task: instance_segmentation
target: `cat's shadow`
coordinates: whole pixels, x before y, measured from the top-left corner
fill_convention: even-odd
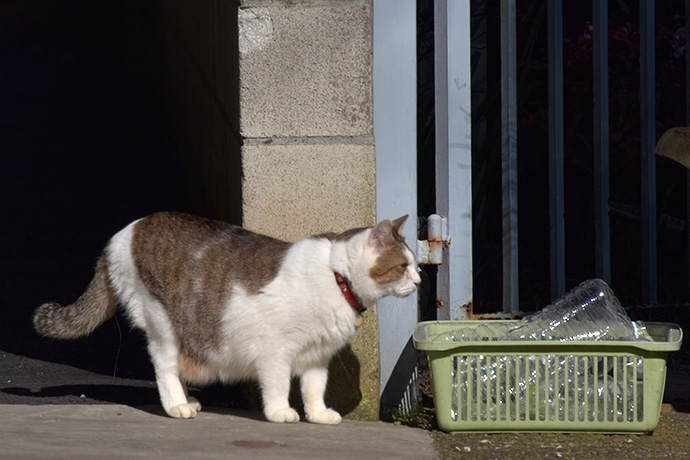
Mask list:
[[[31,405],[62,404],[116,404],[134,407],[156,415],[166,416],[160,404],[158,389],[153,381],[128,379],[120,382],[107,383],[95,382],[79,384],[69,383],[43,386],[38,389],[33,385],[29,387],[16,386],[12,387],[0,385],[1,400],[6,404],[27,404]],[[228,413],[249,419],[264,420],[261,408],[261,394],[257,382],[245,382],[232,385],[213,385],[200,389],[190,388],[190,394],[200,399],[204,412],[227,414]],[[331,360],[329,383],[326,393],[326,403],[345,416],[356,408],[362,399],[362,393],[359,386],[360,368],[359,361],[349,345],[347,346]],[[304,417],[298,378],[291,385],[290,404]]]
[[[269,423],[262,413],[261,411],[257,411],[242,409],[222,407],[212,406],[203,406],[201,412],[202,413],[209,413],[221,415],[227,415],[250,420]],[[168,417],[161,405],[146,405],[144,406],[137,406],[136,409],[154,415],[164,417]]]
[[[45,387],[37,390],[21,387],[0,388],[0,392],[16,397],[18,403],[42,405],[43,404],[115,404],[128,406],[147,413],[163,417],[168,417],[161,405],[157,403],[159,396],[156,388],[137,387],[117,385],[61,385]],[[266,421],[261,412],[244,408],[212,406],[203,406],[202,412],[226,415],[232,415],[237,417],[259,421]]]
[[[79,385],[60,385],[43,387],[39,390],[34,390],[22,387],[10,387],[0,390],[3,393],[17,397],[17,403],[34,404],[100,404],[105,403],[135,406],[150,404],[158,400],[158,393],[155,387],[151,388],[101,384],[81,384]]]

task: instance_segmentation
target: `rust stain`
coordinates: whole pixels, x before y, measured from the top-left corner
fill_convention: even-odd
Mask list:
[[[472,319],[473,315],[473,301],[471,300],[466,303],[460,306],[461,309],[464,310],[468,319]]]
[[[272,441],[254,440],[237,440],[231,443],[237,447],[258,448],[269,448],[273,447],[280,446],[280,444]]]
[[[466,318],[470,320],[498,320],[517,319],[522,318],[525,314],[521,312],[515,314],[498,312],[500,313],[480,313],[474,314],[473,309],[474,305],[472,299],[460,307],[460,308],[464,310],[466,314]]]
[[[513,319],[512,315],[503,314],[499,313],[495,313],[491,314],[473,314],[470,319],[475,320],[494,320],[509,319]]]
[[[470,300],[459,307],[464,310],[466,319],[471,320],[502,320],[519,319],[525,316],[527,313],[520,312],[510,313],[506,312],[490,313],[479,313],[475,314],[473,310],[474,306],[473,300]],[[436,304],[437,308],[442,308],[446,307],[445,301],[441,298],[436,298]]]

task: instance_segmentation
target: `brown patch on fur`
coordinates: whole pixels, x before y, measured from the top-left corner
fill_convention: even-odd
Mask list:
[[[370,270],[370,276],[377,284],[385,284],[402,279],[405,275],[405,271],[409,263],[405,253],[408,248],[403,238],[399,233],[408,216],[404,216],[392,221],[381,221],[372,231],[372,238],[375,245],[379,252],[379,257],[374,265]]]
[[[199,382],[202,374],[203,370],[202,366],[196,361],[191,358],[182,352],[178,353],[178,364],[180,371],[180,373],[184,380],[190,383]]]
[[[407,219],[407,215],[392,221],[383,221],[381,235],[385,235],[382,241],[378,238],[376,244],[381,244],[382,250],[376,263],[370,270],[369,276],[378,284],[385,284],[399,280],[404,276],[408,261],[404,254],[405,249],[407,246],[403,238],[399,233],[402,226]],[[329,239],[335,242],[345,242],[364,231],[368,230],[372,227],[361,227],[347,230],[339,234],[333,233],[327,233],[317,236]]]
[[[257,234],[230,224],[180,213],[160,213],[144,218],[135,225],[132,240],[132,255],[140,277],[150,292],[165,306],[181,343],[181,352],[193,360],[203,364],[208,350],[219,346],[222,338],[220,325],[224,309],[232,295],[233,288],[240,287],[250,294],[256,294],[276,276],[290,244],[267,236]]]
[[[405,271],[409,262],[403,253],[404,245],[398,244],[383,252],[379,257],[375,265],[370,270],[370,277],[378,284],[385,284],[402,279],[405,275]]]

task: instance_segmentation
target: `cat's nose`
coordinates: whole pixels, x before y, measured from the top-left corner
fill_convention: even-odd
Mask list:
[[[421,278],[417,273],[413,273],[412,280],[416,287],[419,287],[421,284]]]

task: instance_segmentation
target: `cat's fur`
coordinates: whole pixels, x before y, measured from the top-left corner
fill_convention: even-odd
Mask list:
[[[179,213],[158,213],[133,222],[112,238],[97,263],[95,276],[85,292],[74,304],[64,307],[54,303],[47,303],[38,308],[34,316],[34,327],[41,335],[68,340],[87,335],[112,315],[121,303],[133,325],[145,331],[162,404],[168,415],[178,418],[193,418],[200,409],[200,403],[187,395],[186,383],[204,384],[216,381],[228,382],[257,377],[262,393],[265,417],[273,422],[294,422],[300,420],[297,412],[289,406],[288,397],[291,377],[299,375],[306,418],[315,423],[337,424],[342,419],[337,412],[326,407],[323,400],[329,359],[354,335],[359,313],[349,304],[335,278],[334,272],[341,274],[362,306],[369,307],[385,295],[408,296],[420,283],[412,254],[399,234],[407,216],[394,221],[384,220],[373,228],[353,229],[339,235],[332,234],[308,238],[293,244],[257,234],[229,224]]]

